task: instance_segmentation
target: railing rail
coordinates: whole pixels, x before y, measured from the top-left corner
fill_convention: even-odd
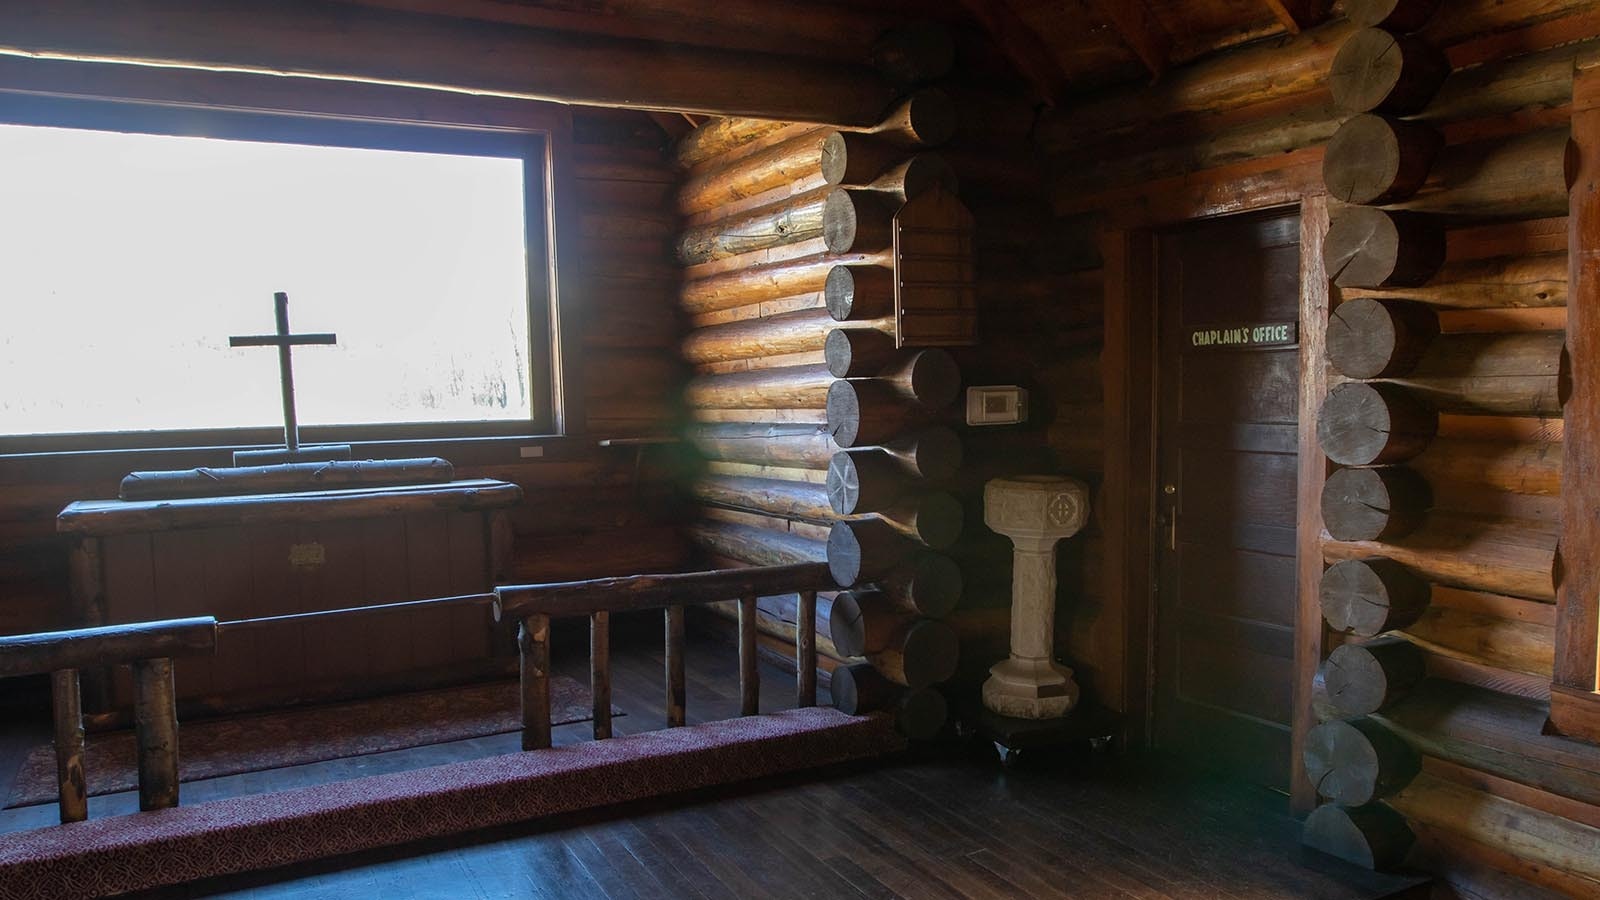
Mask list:
[[[496,621],[517,620],[521,671],[522,745],[525,750],[551,746],[550,659],[550,619],[586,615],[590,621],[591,688],[595,739],[611,737],[610,613],[662,609],[664,613],[667,722],[670,728],[686,724],[684,607],[738,598],[741,716],[759,712],[756,615],[757,597],[798,592],[800,598],[796,640],[797,706],[816,705],[816,592],[836,587],[824,562],[664,575],[642,575],[553,584],[506,586],[494,592],[227,622],[199,617],[0,637],[0,678],[44,674],[51,676],[60,819],[64,823],[86,820],[88,788],[84,770],[84,729],[79,671],[84,668],[129,665],[133,672],[140,808],[147,811],[179,805],[178,734],[173,658],[215,654],[219,637],[287,619],[314,621],[384,608],[489,605]]]
[[[215,652],[218,623],[212,616],[108,626],[0,638],[0,678],[50,673],[60,819],[64,823],[87,819],[87,784],[84,766],[84,733],[79,670],[85,667],[131,665],[134,681],[138,779],[141,811],[165,808],[179,804],[178,731],[172,661],[176,657],[207,655]]]
[[[550,584],[497,587],[493,607],[496,621],[517,621],[522,677],[523,749],[538,749],[551,746],[549,632],[552,618],[586,616],[590,619],[591,692],[594,704],[594,735],[597,740],[611,737],[609,619],[610,613],[663,609],[667,724],[673,728],[686,723],[684,637],[684,607],[738,598],[738,618],[741,716],[759,712],[759,678],[757,666],[757,597],[798,592],[800,599],[796,634],[797,706],[816,705],[816,653],[815,612],[817,591],[837,587],[825,563],[804,564],[659,575],[642,575]]]

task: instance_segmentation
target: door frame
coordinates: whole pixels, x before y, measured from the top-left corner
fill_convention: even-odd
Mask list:
[[[1205,216],[1180,221],[1109,226],[1102,233],[1105,301],[1102,370],[1106,415],[1104,479],[1099,517],[1105,536],[1105,594],[1121,612],[1119,627],[1123,653],[1122,690],[1129,744],[1147,746],[1153,731],[1155,675],[1156,497],[1159,363],[1157,319],[1157,229],[1213,217]],[[1329,465],[1316,440],[1316,416],[1327,388],[1325,341],[1330,304],[1330,282],[1321,253],[1329,222],[1327,195],[1307,194],[1299,198],[1300,230],[1300,274],[1299,323],[1301,376],[1299,393],[1296,564],[1297,600],[1291,740],[1291,809],[1304,815],[1314,807],[1317,795],[1304,770],[1302,751],[1307,733],[1316,724],[1311,702],[1313,681],[1327,642],[1317,594],[1322,573],[1320,496]],[[1253,213],[1290,207],[1278,201],[1227,213]]]

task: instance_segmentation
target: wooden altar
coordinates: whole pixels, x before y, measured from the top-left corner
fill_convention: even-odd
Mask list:
[[[384,609],[384,604],[487,592],[509,538],[504,509],[521,501],[520,487],[493,479],[152,500],[90,500],[71,503],[57,518],[58,531],[73,538],[71,625],[78,627],[205,615],[249,622],[232,630],[214,657],[178,660],[178,704],[188,715],[243,710],[451,683],[515,670],[514,645],[499,646],[490,616],[481,605]],[[132,696],[128,674],[124,671],[86,681],[85,706],[92,721],[107,722],[129,707]],[[303,614],[356,607],[375,607],[351,614],[307,619]]]

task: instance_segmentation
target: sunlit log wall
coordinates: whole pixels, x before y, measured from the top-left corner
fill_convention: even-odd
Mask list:
[[[947,552],[962,536],[968,505],[950,493],[962,464],[962,441],[953,425],[963,376],[951,354],[940,348],[896,348],[892,220],[902,203],[934,187],[957,192],[958,183],[941,151],[956,123],[953,103],[938,88],[914,87],[873,127],[853,130],[738,119],[711,120],[678,141],[675,161],[684,171],[675,202],[684,222],[674,247],[684,275],[678,301],[689,329],[680,349],[693,374],[684,394],[687,439],[705,461],[690,490],[701,506],[689,534],[711,562],[742,565],[826,559],[845,591],[818,597],[819,666],[831,676],[835,697],[851,708],[895,707],[907,732],[928,736],[944,724],[946,704],[933,686],[949,679],[958,663],[957,636],[945,620],[963,596],[961,570]],[[758,625],[775,652],[794,634],[793,598],[764,598],[759,605]],[[921,82],[949,67],[936,59],[913,65],[924,74],[902,80]]]
[[[1330,395],[1322,410],[1320,444],[1336,462],[1322,496],[1325,565],[1320,600],[1330,628],[1325,650],[1344,655],[1319,677],[1355,678],[1353,707],[1320,702],[1305,757],[1328,802],[1307,835],[1361,834],[1346,850],[1420,864],[1488,897],[1508,891],[1507,874],[1575,895],[1600,893],[1600,869],[1593,856],[1570,852],[1600,839],[1600,752],[1541,732],[1548,707],[1554,639],[1554,560],[1561,481],[1561,346],[1567,306],[1567,199],[1563,168],[1574,62],[1600,48],[1600,25],[1588,3],[1351,3],[1351,17],[1275,42],[1246,47],[1174,72],[1154,89],[1120,90],[1049,117],[1038,131],[1055,167],[1054,200],[1059,223],[1167,224],[1329,194],[1333,226],[1327,240],[1334,327],[1328,330]],[[1116,598],[1099,621],[1063,615],[1067,646],[1110,669],[1119,664],[1125,639]],[[1382,419],[1388,439],[1359,438],[1360,423]],[[1405,60],[1386,80],[1366,59]],[[1350,759],[1379,761],[1352,782]]]

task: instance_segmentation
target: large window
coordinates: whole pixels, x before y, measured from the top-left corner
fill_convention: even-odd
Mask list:
[[[273,332],[273,292],[288,292],[294,332],[337,332],[337,346],[297,348],[293,356],[300,419],[309,439],[367,440],[547,432],[551,405],[546,302],[550,267],[546,251],[545,141],[539,135],[80,103],[9,108],[0,138],[0,451],[132,446],[275,442],[281,423],[277,356],[270,349],[229,349],[229,335]]]

